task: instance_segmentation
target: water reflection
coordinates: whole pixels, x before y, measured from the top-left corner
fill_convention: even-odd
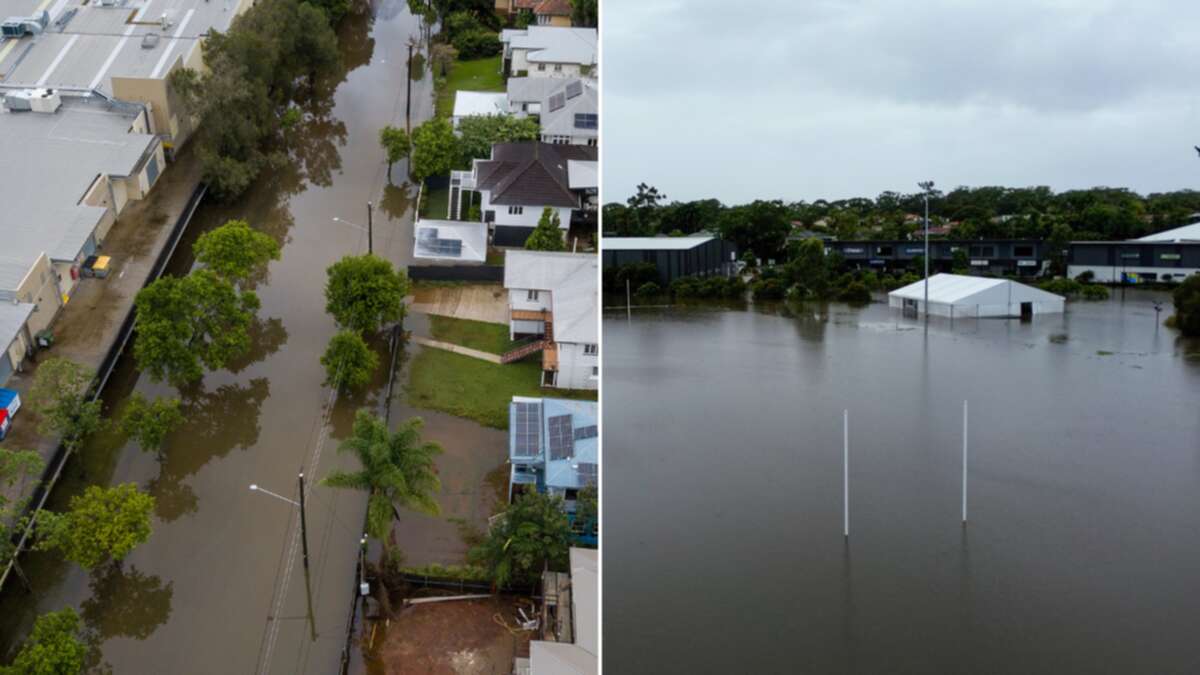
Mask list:
[[[172,582],[164,584],[159,575],[146,575],[133,565],[125,566],[106,564],[93,572],[89,585],[91,596],[80,605],[81,616],[85,624],[89,642],[99,644],[113,637],[123,637],[143,640],[150,636],[157,627],[165,623],[170,616],[173,591]]]
[[[287,341],[288,333],[281,320],[274,317],[265,320],[256,316],[252,321],[247,331],[250,339],[250,347],[245,354],[227,363],[226,369],[234,374],[239,373],[251,365],[261,361],[278,351]]]
[[[404,182],[399,184],[390,184],[385,187],[383,197],[379,206],[383,212],[393,219],[402,219],[408,214],[416,194],[409,183]],[[402,175],[398,175],[393,177],[405,180]],[[399,170],[393,173],[400,174]]]

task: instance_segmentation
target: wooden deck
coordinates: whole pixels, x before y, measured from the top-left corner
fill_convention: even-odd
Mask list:
[[[540,311],[513,309],[511,312],[511,320],[545,321],[548,322],[552,321],[552,314],[549,310]]]

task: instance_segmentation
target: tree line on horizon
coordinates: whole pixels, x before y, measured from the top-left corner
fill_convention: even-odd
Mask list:
[[[628,236],[689,235],[703,230],[714,231],[743,251],[752,250],[762,259],[774,257],[784,246],[788,235],[797,227],[817,231],[845,240],[864,239],[902,240],[921,230],[924,207],[924,194],[885,191],[877,197],[806,201],[760,200],[728,206],[716,198],[674,202],[656,188],[642,183],[626,202],[611,202],[603,206],[603,228],[605,236]],[[1200,211],[1200,190],[1183,190],[1142,195],[1125,188],[1098,187],[1057,193],[1047,186],[1016,188],[999,186],[957,187],[948,192],[933,190],[929,201],[930,225],[952,224],[951,239],[1010,239],[1118,240],[1138,237],[1187,224],[1191,215]]]

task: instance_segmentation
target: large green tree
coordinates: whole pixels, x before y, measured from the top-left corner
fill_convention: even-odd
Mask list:
[[[461,157],[458,140],[449,121],[441,117],[435,117],[414,128],[412,134],[412,150],[410,160],[410,173],[414,179],[420,181],[431,176],[447,175],[451,169],[458,165]]]
[[[385,324],[402,320],[405,312],[403,300],[408,293],[409,283],[406,274],[393,268],[391,262],[370,254],[360,256],[347,256],[328,268],[325,294],[327,302],[326,310],[341,327],[361,332],[378,330]]]
[[[475,115],[463,117],[459,120],[457,129],[462,160],[467,163],[474,159],[490,158],[493,144],[537,140],[540,135],[540,127],[536,119],[529,117],[519,118],[509,115]]]
[[[1200,274],[1192,274],[1173,291],[1173,301],[1175,309],[1174,322],[1184,335],[1191,336],[1200,336]]]
[[[0,666],[0,675],[76,675],[83,672],[88,651],[87,645],[81,637],[81,625],[79,617],[73,608],[68,607],[60,611],[47,613],[38,617],[29,636],[21,646],[10,666]]]
[[[102,403],[99,398],[91,399],[88,394],[93,376],[92,372],[83,366],[65,358],[53,357],[40,364],[34,376],[34,381],[27,397],[30,406],[41,418],[39,429],[43,435],[60,435],[63,445],[72,451],[76,450],[86,438],[100,429],[103,425],[101,414]]]
[[[571,10],[572,8],[571,19],[572,25],[576,27],[598,27],[598,0],[570,0]]]
[[[534,492],[526,492],[515,500],[493,526],[482,543],[470,551],[470,560],[488,570],[496,586],[505,586],[512,582],[533,582],[545,565],[554,570],[562,570],[566,568],[571,540],[570,524],[561,499]]]
[[[539,220],[538,224],[530,234],[525,243],[525,248],[529,250],[548,251],[564,251],[566,247],[560,225],[561,221],[557,211],[551,208],[545,208]]]
[[[180,400],[173,398],[157,398],[152,401],[147,400],[140,392],[135,392],[128,401],[122,415],[120,425],[123,432],[134,439],[142,450],[157,452],[161,457],[161,449],[167,435],[184,421]]]
[[[384,150],[388,166],[386,174],[390,185],[391,182],[391,170],[394,163],[409,156],[412,148],[411,140],[408,133],[403,129],[387,125],[380,130],[380,143]]]
[[[719,223],[719,230],[722,238],[735,244],[739,251],[753,251],[756,256],[764,261],[780,258],[782,249],[791,230],[788,209],[779,200],[771,201],[758,200],[748,204],[729,208],[722,213]]]
[[[37,548],[41,550],[56,549],[66,558],[90,570],[109,559],[120,561],[131,551],[149,538],[151,531],[151,517],[155,508],[155,498],[139,490],[135,483],[126,483],[113,487],[90,486],[82,494],[71,498],[68,512],[62,513],[41,511],[37,519],[39,539]]]
[[[14,499],[12,487],[35,476],[45,465],[37,451],[8,449],[0,448],[0,564],[7,560],[15,548],[12,542],[12,527],[28,500],[24,499]]]
[[[435,496],[441,489],[434,460],[443,450],[437,443],[422,440],[420,434],[423,423],[420,418],[412,418],[400,424],[395,433],[389,433],[386,422],[365,410],[358,410],[351,436],[339,446],[338,451],[352,453],[358,458],[361,468],[357,471],[335,470],[321,482],[326,486],[359,490],[368,493],[367,532],[373,537],[386,543],[392,521],[400,517],[397,505],[426,514],[437,515],[440,510]]]
[[[225,280],[237,284],[244,282],[269,262],[280,258],[280,249],[278,244],[271,236],[253,229],[246,220],[235,219],[199,236],[193,247],[197,260]]]
[[[204,368],[218,369],[247,352],[250,346],[248,331],[260,301],[252,291],[240,291],[208,269],[199,269],[184,277],[163,276],[139,292],[136,300],[137,326],[134,353],[139,367],[157,381],[165,379],[177,386],[195,382],[203,376]]]
[[[336,388],[358,389],[369,383],[379,363],[378,355],[368,346],[359,333],[353,330],[343,330],[334,335],[320,361],[326,371],[326,384]]]

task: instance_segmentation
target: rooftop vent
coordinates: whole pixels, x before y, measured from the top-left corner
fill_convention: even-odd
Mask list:
[[[146,49],[153,49],[158,45],[160,38],[159,34],[155,33],[147,33],[143,38],[141,42],[141,48]]]
[[[4,97],[4,105],[12,112],[28,111],[46,113],[55,113],[61,106],[61,97],[54,89],[27,89],[9,92]]]
[[[6,38],[20,38],[26,35],[36,35],[42,33],[49,23],[49,15],[46,10],[37,15],[24,17],[10,17],[0,24],[0,35]]]

